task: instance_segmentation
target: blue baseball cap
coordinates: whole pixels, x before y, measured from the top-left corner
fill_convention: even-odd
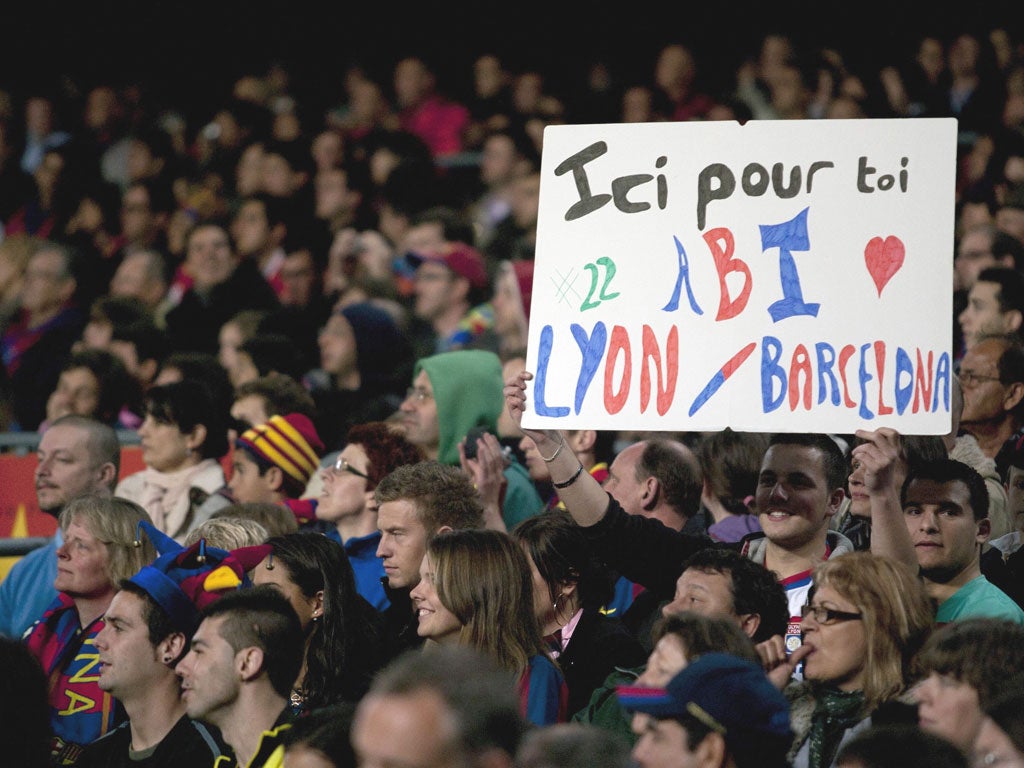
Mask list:
[[[690,716],[723,735],[729,744],[760,738],[788,744],[793,736],[790,724],[789,703],[783,694],[770,682],[762,668],[750,661],[726,653],[708,653],[698,657],[674,677],[665,688],[621,686],[616,689],[619,700],[625,709],[649,714],[660,719]]]

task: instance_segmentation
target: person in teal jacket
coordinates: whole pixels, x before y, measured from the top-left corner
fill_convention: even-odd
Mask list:
[[[481,427],[492,434],[496,434],[498,416],[504,406],[502,370],[498,356],[492,352],[480,350],[459,350],[421,358],[415,365],[412,385],[400,407],[398,424],[402,427],[408,440],[422,449],[428,458],[450,465],[460,465],[460,446],[472,428]],[[507,482],[502,505],[502,516],[509,531],[519,522],[543,511],[544,505],[525,467],[513,458],[505,460],[504,478]],[[476,446],[467,446],[471,453]]]

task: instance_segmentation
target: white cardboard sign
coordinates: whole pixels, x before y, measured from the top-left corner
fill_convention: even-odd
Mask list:
[[[950,429],[950,411],[956,126],[955,119],[893,119],[667,123],[551,126],[544,133],[540,205],[527,366],[535,375],[523,424],[530,427],[705,431],[731,427],[736,430],[849,433],[858,428],[894,427],[905,434],[943,434]]]

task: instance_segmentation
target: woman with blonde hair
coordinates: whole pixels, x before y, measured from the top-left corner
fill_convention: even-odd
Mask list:
[[[916,707],[909,693],[912,660],[934,627],[934,612],[920,578],[901,562],[866,552],[855,552],[821,563],[814,572],[809,602],[802,610],[803,644],[770,672],[774,682],[783,689],[791,703],[791,720],[796,736],[791,754],[795,768],[823,768],[834,765],[837,753],[845,741],[868,726],[917,721]],[[803,681],[789,680],[798,662],[803,661]]]
[[[538,726],[565,721],[568,692],[562,674],[544,643],[533,606],[533,588],[531,571],[523,549],[507,533],[492,530],[472,529],[442,532],[431,538],[421,568],[421,582],[410,592],[418,616],[418,634],[430,643],[468,646],[488,654],[516,677],[525,718]]]
[[[93,640],[104,626],[104,615],[121,583],[156,558],[156,552],[146,536],[136,537],[139,521],[152,522],[145,510],[134,502],[114,497],[85,496],[73,499],[62,511],[58,519],[64,542],[57,551],[57,576],[54,583],[58,596],[25,638],[29,649],[38,658],[48,678],[50,712],[54,738],[54,756],[76,755],[80,747],[102,736],[125,720],[125,714],[117,700],[98,687]]]

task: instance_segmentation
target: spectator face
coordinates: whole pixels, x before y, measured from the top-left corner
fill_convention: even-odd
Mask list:
[[[271,486],[268,477],[270,470],[265,474],[261,476],[259,466],[242,450],[237,450],[233,453],[232,468],[232,474],[229,484],[229,488],[235,501],[243,503],[250,502],[275,502],[274,490]]]
[[[342,315],[335,313],[327,321],[318,338],[318,343],[320,351],[322,369],[336,377],[347,376],[356,369],[357,354],[355,337],[351,326],[347,319]]]
[[[414,279],[415,304],[414,309],[416,315],[425,320],[430,321],[450,311],[452,304],[461,301],[463,297],[456,294],[458,278],[448,267],[435,262],[425,261],[417,268]]]
[[[673,633],[668,633],[658,641],[648,658],[644,671],[637,679],[635,685],[642,687],[665,687],[672,678],[686,667],[688,662],[687,652],[683,642],[679,636]]]
[[[166,287],[161,281],[154,280],[150,275],[148,269],[148,255],[141,253],[126,255],[115,272],[110,285],[110,294],[114,296],[125,296],[139,299],[148,306],[153,307],[163,298]]]
[[[218,353],[218,359],[221,365],[228,373],[235,387],[240,383],[237,379],[239,363],[238,359],[239,349],[244,341],[242,330],[236,322],[228,321],[222,325],[218,335],[219,346]]]
[[[639,738],[632,752],[632,757],[637,768],[685,768],[691,765],[698,765],[694,760],[694,755],[689,746],[687,732],[680,723],[672,719],[659,720],[652,717],[635,718],[633,729]],[[638,731],[638,722],[643,724]]]
[[[262,144],[252,144],[244,150],[236,167],[236,191],[238,195],[249,195],[260,191],[262,187],[262,173],[264,150]]]
[[[76,517],[70,523],[64,533],[64,542],[57,552],[57,574],[54,584],[56,590],[67,594],[73,598],[98,600],[114,594],[115,588],[111,582],[108,571],[109,559],[107,546],[94,535],[91,530]]]
[[[829,488],[823,467],[824,458],[817,448],[796,445],[780,444],[769,447],[764,456],[755,497],[761,527],[772,542],[791,550],[807,544],[819,535],[837,509],[843,493]]]
[[[968,487],[960,481],[941,483],[924,479],[911,481],[906,491],[906,501],[903,506],[904,518],[917,554],[918,563],[924,576],[938,583],[947,583],[977,562],[979,555],[979,546],[988,540],[989,524],[987,517],[976,522],[971,507]]]
[[[1015,519],[1015,529],[1019,531],[1024,531],[1024,469],[1011,466],[1009,470],[1007,484],[1009,503],[1009,508]]]
[[[177,666],[176,671],[182,681],[182,699],[189,717],[217,724],[236,699],[241,682],[235,670],[236,655],[227,641],[221,637],[219,630],[226,618],[218,616],[203,621],[193,637],[190,650]]]
[[[502,135],[495,135],[485,141],[481,157],[480,174],[481,179],[487,186],[495,186],[503,184],[511,179],[516,167],[516,151],[514,142],[510,137]]]
[[[432,386],[426,371],[421,371],[416,377],[400,408],[402,418],[400,424],[408,441],[419,446],[428,453],[436,452],[439,440],[439,426],[437,404],[434,399]]]
[[[196,464],[202,459],[197,450],[201,447],[201,438],[205,433],[205,428],[200,426],[190,434],[183,433],[176,424],[158,421],[151,414],[147,414],[138,431],[141,442],[143,460],[147,466],[160,472],[174,472]]]
[[[243,257],[261,254],[268,247],[270,239],[270,228],[263,203],[257,200],[249,200],[242,205],[235,217],[232,224],[232,232],[239,255]]]
[[[812,610],[801,621],[803,643],[812,649],[805,658],[805,677],[810,680],[829,683],[844,691],[862,690],[867,656],[867,641],[862,619],[834,617],[831,622],[824,614],[820,622]],[[812,608],[829,609],[850,614],[860,614],[858,607],[830,586],[823,586],[816,590],[811,602]]]
[[[403,499],[381,503],[378,510],[378,527],[382,534],[376,553],[377,557],[382,558],[384,570],[392,587],[403,588],[416,586],[420,578],[420,568],[425,555],[427,534],[414,503]]]
[[[368,489],[369,482],[366,477],[369,461],[363,446],[355,443],[350,443],[339,453],[339,459],[342,463],[342,468],[330,467],[321,473],[323,484],[320,498],[316,510],[317,519],[336,523],[343,519],[361,514],[372,502],[372,490]]]
[[[983,231],[969,231],[961,238],[954,263],[954,290],[970,290],[974,285],[980,272],[985,268],[997,265],[991,249],[992,244],[990,236]]]
[[[291,306],[304,307],[308,305],[315,294],[316,272],[311,253],[304,249],[287,253],[281,272],[281,277],[283,285],[281,300],[284,305]]]
[[[996,211],[995,218],[996,225],[999,230],[1015,237],[1019,240],[1024,241],[1024,210],[1013,207],[1002,207]]]
[[[29,259],[25,273],[21,302],[21,306],[31,314],[43,314],[57,311],[73,294],[75,284],[73,279],[65,275],[65,265],[61,254],[53,250],[38,252]]]
[[[352,208],[352,196],[347,186],[347,180],[345,172],[339,169],[332,168],[320,170],[314,181],[315,197],[315,214],[319,219],[328,220]]]
[[[274,560],[272,569],[268,568],[272,558],[268,556],[258,564],[252,572],[252,581],[255,586],[270,585],[286,597],[298,616],[304,633],[309,629],[314,618],[319,618],[323,613],[323,590],[320,590],[311,597],[306,597],[299,586],[295,583],[287,566],[279,560]]]
[[[646,516],[644,506],[651,493],[649,478],[642,481],[637,478],[637,468],[645,446],[641,443],[635,443],[622,450],[616,457],[610,466],[608,476],[604,483],[604,487],[628,514]]]
[[[1005,333],[1016,329],[1008,326],[1007,313],[1001,312],[999,298],[999,284],[980,280],[970,290],[967,305],[958,317],[967,350],[971,349],[982,335]]]
[[[267,193],[279,197],[290,197],[300,185],[300,179],[299,174],[295,173],[289,163],[283,156],[276,154],[265,154],[262,159],[261,170],[262,189]]]
[[[230,245],[226,232],[219,227],[213,226],[205,226],[194,232],[188,242],[186,260],[186,265],[195,282],[195,287],[200,290],[208,290],[228,280],[234,271],[237,262]]]
[[[410,593],[418,618],[418,635],[442,644],[457,644],[462,626],[457,617],[443,605],[436,590],[433,566],[428,556],[423,556],[419,581]]]
[[[352,743],[360,764],[366,768],[382,768],[386,766],[408,766],[412,768],[441,768],[462,764],[463,755],[456,745],[450,743],[454,738],[451,714],[440,696],[429,689],[419,689],[407,694],[369,694],[360,702],[352,728]]]
[[[121,215],[122,233],[129,243],[139,243],[147,241],[152,234],[153,216],[150,206],[149,194],[143,186],[134,186],[127,189],[122,198]]]
[[[963,394],[964,404],[960,424],[1001,419],[1021,399],[1020,387],[1008,386],[1001,383],[999,379],[998,363],[1005,347],[997,340],[982,340],[966,352],[962,361],[959,375]]]
[[[915,689],[917,695],[919,722],[921,728],[949,740],[966,753],[970,753],[983,718],[977,692],[971,685],[950,675],[932,671]]]
[[[89,453],[88,433],[81,428],[69,425],[55,425],[43,432],[37,452],[38,463],[35,472],[35,483],[38,504],[41,510],[55,514],[70,500],[79,496],[100,491],[106,488],[101,468]]]
[[[496,280],[492,304],[494,315],[494,331],[499,334],[518,334],[525,330],[527,324],[518,281],[513,270],[510,268],[503,271]]]
[[[706,571],[695,568],[687,568],[677,581],[674,599],[663,607],[662,615],[666,616],[688,611],[702,615],[736,618],[733,600],[731,575],[713,571]]]
[[[551,477],[546,464],[541,457],[533,440],[524,436],[521,440],[518,446],[522,452],[527,470],[531,479],[535,481],[545,481],[550,482]]]
[[[158,665],[156,658],[160,653],[150,642],[148,626],[143,614],[144,601],[137,594],[123,590],[115,594],[104,616],[105,623],[94,641],[99,655],[100,668],[98,686],[121,700],[127,695],[144,693],[148,683],[153,681],[162,665]]]
[[[47,418],[51,421],[68,414],[92,417],[99,406],[100,384],[96,377],[88,368],[80,367],[63,371],[60,375],[57,386],[47,401]]]

